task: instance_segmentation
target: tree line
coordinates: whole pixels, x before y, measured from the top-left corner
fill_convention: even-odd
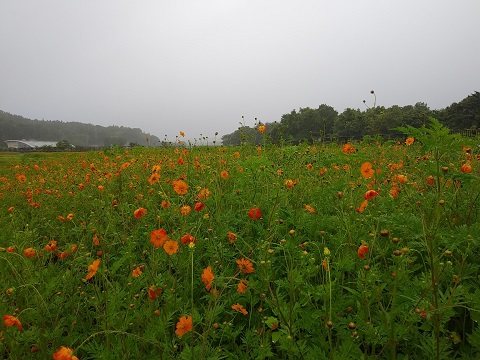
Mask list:
[[[6,140],[35,140],[48,141],[71,144],[78,148],[86,148],[110,146],[115,145],[119,146],[132,145],[158,145],[160,141],[158,137],[144,133],[140,128],[131,128],[120,126],[111,126],[105,127],[97,125],[75,122],[70,122],[42,120],[32,120],[0,110],[0,147],[7,148]]]
[[[237,145],[247,142],[258,144],[263,143],[265,133],[268,140],[274,143],[286,143],[297,144],[304,141],[344,141],[362,139],[365,135],[378,136],[385,140],[402,136],[393,128],[409,125],[415,127],[420,127],[428,123],[428,117],[434,117],[454,132],[467,132],[475,135],[480,128],[480,93],[476,91],[458,103],[454,103],[442,110],[432,110],[425,103],[419,102],[414,105],[401,106],[395,105],[387,108],[383,106],[367,106],[364,110],[348,108],[339,114],[333,107],[323,104],[315,109],[307,107],[282,115],[279,122],[265,123],[267,131],[263,134],[257,131],[257,126],[261,123],[256,121],[255,127],[248,127],[241,123],[239,128],[232,133],[222,136],[222,144],[227,145]]]

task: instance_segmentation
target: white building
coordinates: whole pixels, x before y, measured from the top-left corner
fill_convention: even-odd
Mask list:
[[[6,140],[7,146],[10,149],[33,149],[40,148],[45,146],[56,147],[57,142],[48,141],[44,141],[28,140],[23,139],[21,140]]]

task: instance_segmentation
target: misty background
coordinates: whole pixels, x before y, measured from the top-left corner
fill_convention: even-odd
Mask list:
[[[153,1],[1,0],[0,10],[0,109],[26,118],[88,123],[105,126],[113,125],[137,128],[162,138],[166,135],[171,139],[183,131],[187,138],[228,134],[236,130],[243,115],[247,126],[253,126],[256,118],[263,122],[273,122],[295,109],[328,104],[340,112],[349,107],[363,109],[374,104],[370,90],[375,90],[378,105],[384,106],[413,104],[423,102],[433,109],[440,109],[462,99],[479,89],[480,79],[480,0],[364,1],[281,0]]]

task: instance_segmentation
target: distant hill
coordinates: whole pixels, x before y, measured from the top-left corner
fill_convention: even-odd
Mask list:
[[[101,147],[115,145],[126,145],[133,143],[140,145],[147,145],[147,136],[149,139],[148,144],[152,146],[157,146],[161,143],[158,137],[145,133],[140,128],[131,128],[120,126],[111,126],[105,127],[97,125],[75,122],[70,122],[29,119],[0,110],[0,148],[7,148],[6,140],[20,140],[24,139],[28,140],[51,141],[57,142],[65,140],[77,147]]]

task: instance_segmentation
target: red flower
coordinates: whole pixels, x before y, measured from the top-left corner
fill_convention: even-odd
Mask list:
[[[358,253],[358,257],[361,259],[362,259],[366,256],[365,255],[368,251],[369,250],[368,245],[361,245],[358,250],[357,253]]]
[[[249,210],[248,215],[252,220],[256,220],[260,219],[261,215],[262,215],[261,211],[258,207],[254,207]]]
[[[197,240],[190,234],[185,234],[180,240],[183,244],[187,245],[191,243],[195,243]]]
[[[197,202],[194,206],[194,210],[198,212],[199,212],[205,208],[205,204],[201,202]]]
[[[148,296],[150,300],[156,300],[157,297],[160,296],[161,292],[162,292],[162,288],[157,288],[156,286],[152,285],[151,287],[150,285],[148,292]]]
[[[378,192],[374,190],[369,190],[365,193],[364,198],[364,200],[368,200],[367,201],[372,199],[377,196],[378,196]]]

